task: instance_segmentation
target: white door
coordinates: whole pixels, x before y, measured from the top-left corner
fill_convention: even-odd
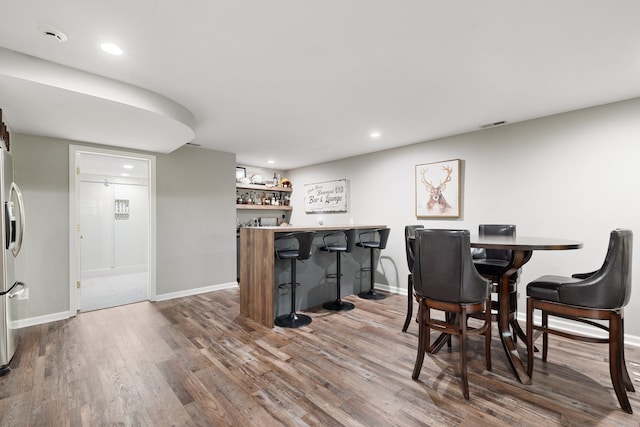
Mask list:
[[[72,251],[70,271],[72,277],[70,305],[74,314],[77,310],[86,311],[152,299],[155,297],[155,236],[153,232],[155,219],[152,169],[154,159],[149,156],[135,157],[121,153],[102,150],[85,152],[86,147],[74,147],[74,153],[70,148],[70,159],[74,158],[74,185],[71,210],[73,227],[71,241]]]

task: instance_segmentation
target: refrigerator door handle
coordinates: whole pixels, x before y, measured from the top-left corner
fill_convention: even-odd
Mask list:
[[[20,230],[17,236],[17,240],[15,246],[11,250],[14,257],[17,257],[20,251],[22,246],[23,238],[25,231],[25,219],[24,204],[21,191],[15,182],[12,182],[10,192],[15,192],[17,199],[18,203],[18,207],[20,218],[19,225],[20,223]]]
[[[8,292],[7,297],[8,299],[14,298],[24,293],[26,289],[25,283],[21,282],[16,282],[10,291]]]

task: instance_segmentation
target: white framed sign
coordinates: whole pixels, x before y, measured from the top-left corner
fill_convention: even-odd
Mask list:
[[[339,180],[329,181],[309,184],[305,184],[304,204],[306,213],[329,212],[347,212],[347,179],[341,179]]]

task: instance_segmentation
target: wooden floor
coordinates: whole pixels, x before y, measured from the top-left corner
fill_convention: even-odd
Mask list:
[[[157,303],[146,302],[80,314],[77,318],[22,329],[20,347],[12,363],[12,373],[0,379],[0,426],[86,425],[199,426],[414,426],[429,425],[464,426],[640,425],[640,350],[627,346],[627,365],[638,392],[629,394],[635,415],[626,414],[619,407],[609,380],[606,346],[578,343],[552,337],[548,363],[544,364],[537,355],[532,386],[519,384],[506,365],[502,347],[493,331],[493,372],[483,371],[482,337],[470,337],[469,360],[470,401],[463,400],[457,369],[457,353],[443,349],[437,356],[427,357],[419,381],[410,380],[417,346],[417,326],[413,323],[407,333],[402,333],[406,296],[393,295],[383,301],[370,301],[352,297],[345,298],[357,305],[354,311],[334,313],[319,309],[310,313],[314,320],[310,326],[296,330],[277,328],[269,330],[239,316],[237,288]]]

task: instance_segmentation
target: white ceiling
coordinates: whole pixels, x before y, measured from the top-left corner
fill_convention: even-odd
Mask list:
[[[476,130],[482,125],[505,120],[510,123],[640,96],[640,1],[634,0],[457,0],[330,0],[322,1],[288,0],[56,0],[1,0],[0,47],[34,57],[21,56],[6,50],[0,51],[0,107],[13,131],[166,152],[191,141],[206,148],[237,153],[238,163],[284,170]],[[38,25],[54,25],[69,37],[61,44],[42,35]],[[108,56],[97,48],[102,41],[114,41],[126,51],[121,57]],[[49,75],[71,75],[64,85],[46,81]],[[378,140],[368,137],[373,130],[382,133]],[[77,85],[80,73],[87,84]]]

